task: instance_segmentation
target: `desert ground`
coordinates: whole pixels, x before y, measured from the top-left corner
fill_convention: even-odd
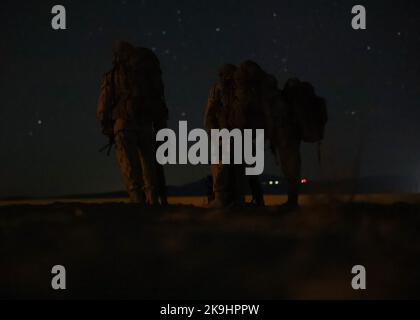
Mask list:
[[[179,299],[420,299],[420,195],[388,195],[333,196],[302,196],[300,211],[282,212],[277,205],[284,201],[284,196],[266,196],[267,208],[247,206],[220,210],[205,209],[206,198],[202,197],[179,197],[170,199],[171,205],[165,208],[145,208],[127,203],[127,199],[49,199],[4,201],[0,203],[0,298],[57,298],[61,299],[92,298]],[[54,291],[51,287],[51,270],[54,265],[63,265],[66,269],[66,290]],[[351,286],[353,265],[363,265],[366,269],[367,290],[354,291]]]

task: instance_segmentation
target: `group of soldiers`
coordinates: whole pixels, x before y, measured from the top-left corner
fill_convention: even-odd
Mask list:
[[[119,42],[114,46],[113,69],[103,76],[97,108],[97,115],[103,131],[116,146],[116,153],[123,179],[131,201],[150,205],[167,205],[166,184],[162,166],[156,162],[155,151],[158,146],[155,140],[156,133],[167,126],[168,110],[165,102],[164,89],[159,60],[151,50],[134,46],[126,42]],[[254,61],[246,61],[238,65],[226,64],[220,68],[218,81],[211,87],[204,115],[204,125],[207,130],[216,129],[265,129],[265,135],[277,160],[281,165],[289,187],[287,207],[294,208],[298,206],[301,163],[300,155],[301,131],[293,106],[286,98],[285,89],[300,81],[295,78],[287,82],[284,90],[280,90],[275,77],[267,73]],[[220,208],[244,202],[244,185],[249,184],[256,205],[264,205],[262,189],[258,177],[253,176],[245,177],[243,165],[231,164],[213,164],[211,170],[214,199],[210,202],[209,207]]]
[[[289,187],[288,200],[285,206],[292,209],[298,205],[298,197],[300,182],[300,170],[301,166],[300,151],[300,133],[298,124],[293,112],[291,105],[286,102],[274,76],[267,73],[255,62],[248,60],[237,66],[230,64],[223,65],[219,70],[219,79],[210,90],[207,106],[204,115],[204,125],[207,130],[216,129],[254,129],[261,128],[265,129],[266,137],[270,144],[271,148],[281,165]],[[248,182],[253,196],[253,202],[257,205],[264,205],[262,189],[258,176],[250,176],[245,180],[243,165],[234,164],[214,164],[210,167],[213,184],[214,198],[209,207],[222,207],[244,202],[244,187]]]

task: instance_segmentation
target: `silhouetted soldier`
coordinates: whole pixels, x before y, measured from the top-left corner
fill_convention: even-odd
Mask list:
[[[261,109],[262,100],[262,82],[265,76],[264,72],[258,64],[249,60],[240,64],[234,75],[234,100],[229,117],[229,126],[233,128],[246,129],[265,129],[265,119],[264,114]],[[264,197],[262,187],[258,176],[249,176],[248,181],[251,190],[252,198],[252,203],[259,206],[264,206]],[[239,175],[244,176],[244,166],[237,166],[236,176],[239,181]]]
[[[215,129],[259,129],[264,128],[264,118],[259,107],[261,103],[261,69],[256,63],[249,61],[245,61],[238,68],[230,64],[223,65],[219,71],[219,81],[211,88],[204,119],[206,130]],[[215,199],[210,203],[210,207],[222,207],[232,204],[240,204],[244,202],[244,184],[248,182],[250,186],[254,204],[263,206],[264,202],[262,188],[258,176],[251,176],[246,179],[244,172],[244,164],[233,164],[233,154],[231,154],[231,165],[221,164],[211,166],[212,171],[214,195]]]
[[[210,204],[214,199],[213,181],[213,179],[212,175],[208,175],[205,180],[206,190],[207,200],[207,204]]]
[[[324,129],[327,119],[326,107],[324,99],[316,96],[313,88],[309,83],[303,82],[297,79],[289,79],[286,84],[283,91],[279,90],[276,78],[271,75],[267,75],[264,82],[263,89],[263,108],[266,120],[266,131],[271,143],[271,147],[276,158],[280,163],[284,175],[288,183],[288,198],[287,202],[284,206],[285,209],[293,209],[298,207],[298,198],[301,182],[301,160],[300,149],[301,141],[310,142],[318,142],[323,139]]]
[[[114,47],[113,69],[104,75],[97,107],[97,116],[101,124],[103,132],[116,142],[116,153],[123,179],[131,201],[136,203],[157,204],[159,195],[158,178],[155,156],[155,129],[166,125],[167,111],[164,99],[164,93],[159,62],[153,52],[145,48],[136,48],[126,42],[118,42]]]
[[[229,122],[229,116],[230,110],[234,97],[234,84],[233,77],[236,70],[236,66],[229,64],[225,64],[219,68],[219,80],[214,84],[210,90],[207,105],[204,114],[204,127],[209,131],[212,129],[231,129]],[[209,207],[214,208],[219,208],[227,206],[233,203],[237,200],[237,185],[234,178],[234,169],[233,165],[223,164],[211,164],[211,171],[213,184],[214,200],[210,202]]]
[[[264,194],[259,177],[260,176],[249,176],[248,181],[250,186],[252,198],[251,203],[257,206],[265,206],[264,195]]]
[[[281,92],[278,87],[277,81],[275,77],[271,75],[267,75],[264,86],[264,110],[266,114],[267,123],[266,130],[271,144],[271,148],[277,160],[281,166],[284,176],[288,183],[288,199],[285,205],[287,209],[292,209],[298,206],[298,197],[300,184],[301,170],[300,144],[301,140],[300,134],[295,117],[292,111],[291,105],[285,102]]]

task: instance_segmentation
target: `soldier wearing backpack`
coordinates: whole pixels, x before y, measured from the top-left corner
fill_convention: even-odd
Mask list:
[[[211,88],[209,93],[207,105],[204,114],[204,127],[209,131],[212,129],[231,129],[229,118],[234,97],[234,82],[233,77],[237,67],[231,64],[224,64],[219,69],[219,79]],[[238,202],[238,185],[235,181],[235,168],[233,164],[226,164],[220,163],[211,165],[212,184],[214,199],[209,204],[209,208],[222,208]]]
[[[153,205],[158,204],[159,189],[158,169],[155,158],[155,130],[166,126],[167,110],[164,98],[164,92],[159,61],[152,51],[145,48],[137,48],[126,42],[118,42],[114,48],[113,69],[103,76],[96,112],[104,134],[115,140],[117,157],[123,179],[131,201],[137,203],[143,203]]]
[[[265,121],[264,114],[261,109],[262,91],[261,83],[265,76],[265,73],[257,63],[250,60],[241,63],[238,67],[234,75],[234,97],[228,117],[229,128],[250,129],[265,129]],[[244,169],[243,165],[236,165],[236,179],[240,185],[248,183],[250,187],[252,196],[252,204],[259,206],[264,206],[264,196],[259,176],[250,176],[244,179]]]
[[[210,90],[207,106],[204,115],[204,125],[207,130],[216,129],[231,129],[262,128],[265,120],[258,109],[260,96],[259,95],[259,83],[261,68],[254,62],[250,61],[246,61],[237,67],[231,64],[222,65],[219,71],[219,80],[215,83]],[[251,189],[252,197],[252,203],[259,206],[264,206],[264,201],[262,189],[260,182],[257,176],[251,176],[246,179],[244,172],[244,166],[239,164],[233,164],[233,154],[231,154],[231,164],[218,164],[211,165],[211,179],[213,187],[212,200],[208,207],[215,208],[225,207],[232,204],[240,204],[244,202],[244,185],[248,183]]]
[[[270,140],[272,150],[276,158],[280,163],[284,175],[288,183],[288,199],[285,205],[285,209],[295,209],[298,205],[298,198],[301,181],[301,163],[300,146],[302,141],[311,143],[320,142],[323,138],[325,125],[327,121],[327,114],[325,100],[317,96],[312,85],[306,82],[302,82],[298,79],[294,78],[287,81],[282,91],[278,89],[277,81],[274,76],[268,75],[263,86],[263,93],[264,99],[263,109],[265,114],[267,135]]]

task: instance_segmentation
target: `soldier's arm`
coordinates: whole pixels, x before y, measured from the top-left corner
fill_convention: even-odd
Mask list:
[[[104,75],[101,80],[101,81],[98,100],[96,106],[96,117],[99,122],[102,123],[104,117],[105,107],[104,101],[105,95],[106,85],[107,80],[106,79],[106,75]]]
[[[101,82],[100,91],[96,107],[96,116],[102,128],[102,132],[106,135],[112,135],[113,128],[112,127],[112,110],[114,102],[114,96],[113,98],[114,93],[112,89],[112,77],[111,72],[107,72],[103,77]]]

